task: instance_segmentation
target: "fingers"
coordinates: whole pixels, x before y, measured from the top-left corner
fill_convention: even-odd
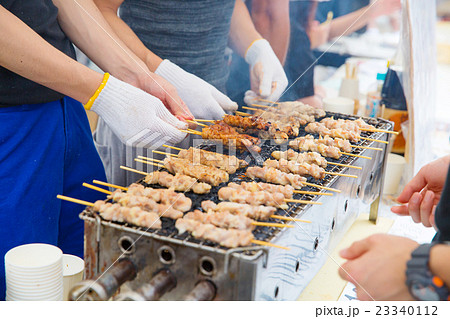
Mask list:
[[[172,143],[178,143],[185,139],[187,135],[187,133],[182,132],[177,128],[171,125],[164,120],[160,118],[156,118],[155,121],[157,126],[158,126],[161,133],[164,134],[164,138],[168,138],[167,142]]]
[[[411,181],[407,184],[402,192],[397,199],[400,203],[405,203],[409,202],[412,196],[415,192],[420,192],[427,184],[426,178],[423,169],[421,169]]]
[[[208,96],[205,100],[202,101],[202,105],[199,106],[201,107],[197,107],[193,110],[195,118],[198,119],[217,120],[221,120],[225,114],[224,110],[222,108],[218,103],[212,96]]]
[[[186,129],[188,126],[186,122],[181,121],[171,114],[167,108],[163,107],[161,107],[157,109],[157,116],[163,121],[176,129]]]
[[[235,111],[239,108],[236,102],[234,102],[224,94],[219,91],[215,87],[211,86],[212,87],[211,92],[212,96],[225,111]]]
[[[284,82],[284,79],[281,79],[274,82],[274,90],[270,96],[267,99],[271,101],[278,101],[279,97],[280,98],[284,91],[287,85],[287,78]]]
[[[347,248],[340,251],[340,255],[342,258],[349,259],[354,259],[360,256],[366,252],[370,248],[369,241],[367,238],[366,239],[354,242],[351,246]]]
[[[409,213],[415,223],[419,223],[420,221],[420,205],[422,201],[422,195],[419,193],[417,192],[412,195],[410,200],[408,204],[408,207]]]
[[[420,218],[423,225],[427,227],[431,227],[433,223],[430,223],[430,216],[432,216],[432,212],[434,204],[435,194],[431,191],[427,191],[424,196],[422,201],[420,205]]]
[[[399,206],[395,206],[391,207],[391,211],[396,214],[402,216],[409,216],[409,212],[408,207],[407,205],[403,205]]]
[[[178,95],[170,94],[171,95],[166,95],[165,103],[164,103],[167,108],[172,114],[178,118],[183,119],[187,119],[192,120],[194,117],[184,102]]]
[[[260,75],[261,80],[259,84],[259,95],[264,98],[267,98],[271,95],[272,91],[272,85],[273,73],[268,70],[264,70],[266,71],[261,71],[263,72],[262,77]]]
[[[257,94],[253,91],[251,90],[249,90],[245,92],[244,101],[247,105],[251,105],[256,103],[258,102],[258,98]]]

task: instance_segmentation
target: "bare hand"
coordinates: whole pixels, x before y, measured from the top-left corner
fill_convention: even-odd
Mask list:
[[[439,202],[446,178],[450,162],[450,156],[446,156],[432,162],[423,167],[411,181],[407,184],[402,192],[397,199],[398,202],[406,204],[405,205],[392,207],[391,211],[399,215],[410,215],[416,223],[422,223],[424,226],[429,227],[434,226],[434,210]]]
[[[340,256],[349,260],[339,268],[339,274],[343,279],[355,284],[358,299],[367,301],[372,300],[413,300],[405,283],[406,278],[405,275],[407,261],[411,258],[411,253],[419,244],[407,238],[383,234],[377,234],[360,241],[355,242],[348,248],[341,251]]]
[[[329,40],[330,35],[331,25],[330,23],[326,23],[320,24],[319,21],[313,21],[310,25],[308,33],[308,35],[310,39],[311,44],[311,48],[314,49],[328,42]]]

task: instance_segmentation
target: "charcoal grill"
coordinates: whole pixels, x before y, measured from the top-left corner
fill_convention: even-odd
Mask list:
[[[359,175],[358,179],[328,175],[319,182],[310,177],[309,182],[342,190],[332,196],[294,194],[295,199],[319,201],[324,205],[290,204],[288,211],[278,210],[277,214],[310,220],[310,224],[285,221],[296,228],[279,228],[257,227],[254,233],[256,239],[291,248],[290,250],[261,246],[242,247],[233,249],[222,247],[215,243],[196,239],[187,233],[179,235],[172,220],[162,218],[162,230],[148,230],[131,225],[103,220],[90,208],[86,208],[80,215],[85,224],[85,243],[86,281],[79,284],[71,293],[71,298],[75,300],[99,299],[138,300],[153,300],[155,296],[144,298],[155,290],[162,300],[295,300],[325,262],[329,253],[337,244],[360,213],[370,211],[370,219],[376,222],[386,160],[386,144],[360,139],[359,146],[374,146],[383,148],[383,152],[366,149],[353,149],[353,154],[371,156],[372,160],[343,155],[339,160],[326,159],[335,162],[359,166],[363,170],[328,165],[327,171]],[[251,166],[269,158],[272,150],[279,150],[280,146],[263,143],[260,158],[251,157],[248,153],[236,154],[239,158],[248,160]],[[199,208],[202,200],[212,200],[218,203],[217,192],[221,186],[211,188],[211,193],[202,195],[186,193],[193,201],[193,209]],[[369,123],[380,129],[390,130],[394,127],[391,122],[381,119],[364,118]],[[388,134],[379,132],[364,132],[363,136],[388,142]],[[247,180],[243,169],[230,176],[230,181],[238,182]],[[346,119],[357,119],[341,114],[327,112],[327,116]],[[214,151],[214,144],[206,141],[198,147]],[[168,282],[166,290],[154,284]],[[123,262],[133,265],[124,271]],[[311,186],[304,190],[322,191]],[[309,134],[301,130],[300,136]],[[278,223],[284,221],[271,220]]]

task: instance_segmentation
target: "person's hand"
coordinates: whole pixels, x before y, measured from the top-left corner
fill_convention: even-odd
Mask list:
[[[182,121],[193,120],[194,116],[184,102],[180,96],[177,90],[174,86],[161,76],[157,74],[153,73],[149,73],[148,72],[139,77],[138,83],[135,83],[135,86],[158,98],[175,117]],[[193,126],[190,123],[189,126]]]
[[[314,49],[328,42],[329,41],[331,26],[332,25],[328,22],[322,23],[321,25],[319,21],[312,21],[309,27],[308,33],[308,37],[309,37],[311,45],[311,49]]]
[[[186,133],[181,132],[180,129],[187,129],[187,124],[180,121],[172,115],[159,99],[134,86],[109,76],[109,78],[90,109],[100,116],[120,139],[125,144],[132,146],[148,147],[155,144],[173,143],[177,143],[181,141],[186,137]]]
[[[399,215],[405,216],[410,215],[416,224],[421,222],[424,226],[429,227],[434,226],[434,211],[440,199],[442,191],[444,187],[447,174],[450,162],[450,156],[446,156],[432,162],[423,167],[411,181],[407,184],[402,192],[397,199],[398,202],[406,204],[406,205],[392,207],[391,211]]]
[[[395,12],[401,9],[401,0],[378,0],[372,5],[371,3],[370,12],[371,16],[375,19],[381,16],[388,15],[390,15]]]
[[[345,280],[349,281],[355,285],[358,299],[367,301],[372,300],[414,300],[410,294],[405,283],[406,278],[405,274],[407,261],[411,258],[411,253],[419,244],[407,238],[383,234],[377,234],[360,241],[355,242],[349,247],[340,252],[340,256],[349,260],[339,268],[339,275]]]
[[[323,104],[322,99],[320,96],[316,95],[312,96],[311,96],[298,99],[297,101],[299,101],[307,105],[308,105],[312,106],[316,108],[323,109]]]
[[[260,39],[253,42],[253,43],[247,50],[245,57],[245,61],[250,65],[250,74],[251,90],[255,92],[258,96],[271,101],[277,101],[287,86],[288,82],[285,72],[279,60],[275,54],[268,41],[264,39]]]
[[[181,97],[186,103],[196,119],[201,119],[220,120],[225,115],[225,111],[233,111],[237,110],[237,104],[231,100],[213,86],[205,81],[194,75],[185,71],[168,60],[164,60],[158,67],[155,72],[157,74],[163,77],[175,86]]]

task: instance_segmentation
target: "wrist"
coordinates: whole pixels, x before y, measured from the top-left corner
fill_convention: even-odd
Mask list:
[[[105,87],[110,75],[108,74],[110,73],[105,73],[103,76],[102,80],[95,92],[92,95],[86,103],[85,105],[84,103],[84,107],[86,110],[90,110],[94,103],[97,98],[104,88]]]
[[[245,60],[248,64],[252,65],[255,63],[259,56],[261,52],[267,50],[272,50],[268,41],[262,38],[258,39],[254,40],[249,46],[246,51],[244,56]]]

